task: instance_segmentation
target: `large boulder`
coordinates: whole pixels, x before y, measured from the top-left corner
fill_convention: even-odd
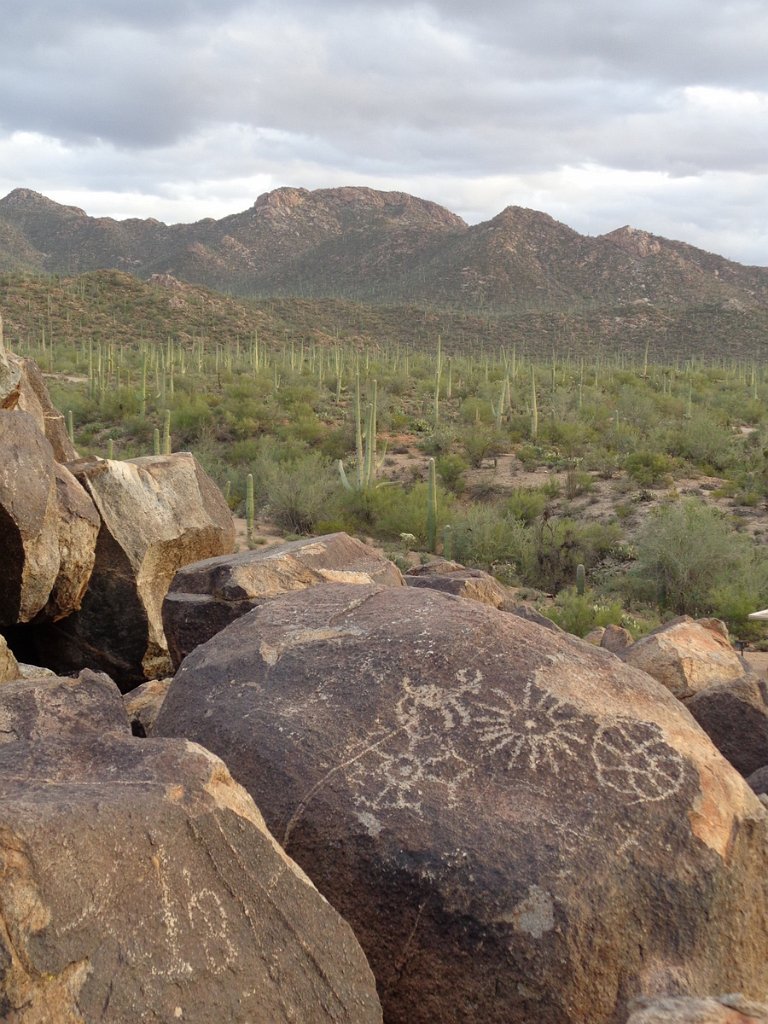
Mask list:
[[[260,805],[270,828],[353,927],[374,968],[388,1024],[555,1024],[607,1024],[624,1019],[629,996],[658,992],[663,981],[676,977],[684,994],[706,988],[756,995],[768,986],[768,849],[764,808],[670,692],[606,652],[492,608],[424,589],[323,585],[262,604],[186,657],[161,708],[153,735],[190,736],[219,754]]]
[[[768,708],[765,697],[766,684],[753,675],[749,675],[739,680],[724,684],[716,684],[698,692],[686,702],[687,708],[726,758],[744,776],[748,776],[768,763]]]
[[[0,563],[3,577],[0,589],[0,626],[9,626],[30,621],[43,609],[49,598],[60,569],[59,518],[54,456],[50,444],[38,429],[35,420],[26,412],[0,410]]]
[[[134,740],[117,690],[106,677],[87,672],[79,678],[7,684],[0,689],[0,1016],[8,1024],[111,1024],[184,1021],[188,1024],[274,1024],[279,1021],[375,1024],[382,1019],[372,976],[351,930],[272,839],[256,806],[217,757],[186,741]]]
[[[733,681],[744,677],[744,668],[738,656],[731,646],[724,625],[717,620],[694,620],[686,615],[664,625],[618,653],[626,663],[647,672],[680,699],[685,699],[713,684]]]
[[[80,611],[41,631],[35,641],[45,653],[45,663],[66,672],[89,666],[105,670],[126,690],[148,679],[168,675],[171,665],[162,625],[161,604],[176,572],[182,566],[208,556],[230,552],[234,545],[234,526],[231,513],[222,494],[190,453],[178,453],[168,456],[152,456],[120,462],[93,458],[73,462],[68,466],[92,498],[102,521],[96,544],[94,569]]]
[[[739,995],[728,995],[719,997],[698,998],[678,997],[661,998],[657,1000],[641,1001],[629,1018],[628,1024],[768,1024],[768,1006],[745,999]]]
[[[385,585],[403,586],[403,577],[395,565],[370,547],[342,532],[288,543],[262,550],[255,550],[203,560],[183,567],[174,578],[162,607],[163,623],[174,667],[193,649],[206,641],[237,618],[279,595],[327,582],[362,584],[381,583]]]

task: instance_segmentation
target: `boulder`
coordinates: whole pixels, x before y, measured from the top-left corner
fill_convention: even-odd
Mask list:
[[[768,764],[762,766],[749,775],[746,781],[752,790],[758,795],[764,795],[768,794]]]
[[[59,572],[60,565],[58,504],[53,452],[49,443],[38,429],[34,419],[26,412],[0,410],[0,563],[3,575],[3,584],[0,588],[0,626],[9,626],[30,621],[45,607]]]
[[[36,621],[47,620],[55,621],[68,615],[80,608],[93,570],[96,554],[96,542],[100,527],[100,517],[93,502],[79,482],[65,466],[55,463],[54,468],[58,514],[58,533],[59,567],[50,596],[44,607],[36,617]]]
[[[602,640],[605,633],[605,627],[597,627],[593,629],[583,637],[584,641],[594,646],[598,647],[602,646]]]
[[[686,615],[664,625],[626,648],[620,655],[626,663],[647,672],[680,699],[687,699],[697,692],[717,683],[727,683],[744,677],[744,669],[740,659],[730,644],[724,624],[716,620],[695,621]]]
[[[394,564],[361,541],[340,532],[272,547],[199,561],[181,568],[173,580],[162,607],[163,623],[174,667],[178,666],[187,654],[236,619],[261,604],[287,592],[302,590],[324,582],[363,584],[378,583],[394,586],[403,586],[403,576]]]
[[[419,587],[426,587],[457,596],[487,604],[496,608],[502,608],[508,600],[507,590],[489,573],[476,569],[466,568],[454,562],[443,561],[412,568],[405,574],[405,581],[408,586]]]
[[[0,634],[0,683],[5,683],[9,681],[15,680],[20,677],[20,669],[15,657],[8,647],[4,637]]]
[[[68,466],[94,501],[102,522],[96,544],[94,569],[79,611],[40,631],[35,640],[47,664],[67,673],[88,666],[105,670],[124,689],[130,689],[147,679],[168,675],[171,668],[161,615],[162,602],[176,572],[182,566],[208,556],[230,552],[234,544],[234,523],[224,497],[190,453],[178,453],[168,456],[152,456],[125,461],[82,459]]]
[[[622,627],[614,624],[609,624],[605,628],[600,641],[600,646],[614,654],[619,654],[633,644],[633,639],[629,631]]]
[[[747,1000],[738,994],[711,998],[673,997],[639,1001],[629,1019],[628,1024],[768,1024],[768,1006]]]
[[[670,692],[604,650],[480,604],[424,589],[321,585],[268,602],[233,623],[184,659],[158,716],[153,735],[187,736],[215,750],[255,798],[275,835],[352,925],[374,969],[388,1024],[503,1024],[608,1024],[624,1019],[630,996],[658,992],[659,974],[685,970],[686,994],[708,987],[757,995],[768,986],[768,848],[764,807]]]
[[[768,708],[766,704],[765,683],[752,675],[724,684],[716,684],[696,693],[685,703],[688,709],[723,755],[743,776],[748,776],[768,763]]]
[[[126,712],[130,721],[132,733],[137,736],[151,736],[155,721],[166,695],[171,682],[171,677],[163,679],[150,680],[122,696]]]
[[[117,690],[107,678],[87,671],[79,678],[10,683],[0,690],[0,1018],[9,1024],[123,1024],[129,1021],[252,1024],[294,1021],[375,1024],[382,1020],[371,974],[352,932],[270,835],[257,808],[219,759],[188,741],[134,740]]]
[[[57,462],[67,462],[76,458],[77,454],[69,438],[64,417],[53,405],[41,370],[33,359],[19,357],[2,349],[0,344],[0,409],[22,411],[32,416],[38,428],[50,442]]]

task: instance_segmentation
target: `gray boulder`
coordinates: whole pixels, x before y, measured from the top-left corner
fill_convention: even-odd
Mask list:
[[[752,675],[729,683],[713,685],[697,693],[687,701],[686,706],[723,755],[744,776],[748,776],[768,763],[768,708],[765,697],[765,683]]]

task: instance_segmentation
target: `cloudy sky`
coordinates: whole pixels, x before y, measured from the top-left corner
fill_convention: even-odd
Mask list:
[[[768,0],[437,0],[421,3],[400,0],[4,0],[0,55],[0,195],[24,186],[102,217],[153,216],[170,224],[247,209],[260,193],[285,184],[314,188],[353,184],[404,191],[440,202],[472,223],[489,218],[511,203],[542,210],[584,233],[598,234],[626,224],[697,245],[745,263],[768,264]]]

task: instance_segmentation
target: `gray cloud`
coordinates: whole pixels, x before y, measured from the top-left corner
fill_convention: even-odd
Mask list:
[[[768,46],[768,8],[762,1],[654,0],[632,7],[609,0],[543,0],[538,5],[509,0],[500,13],[497,0],[437,0],[433,3],[287,0],[283,3],[211,0],[75,0],[65,6],[44,0],[24,6],[14,1],[0,41],[0,182],[71,194],[120,196],[135,214],[142,195],[155,216],[163,198],[170,213],[193,208],[220,216],[224,204],[245,200],[254,185],[333,185],[351,181],[414,190],[479,220],[511,202],[542,208],[581,229],[606,215],[666,234],[686,230],[697,245],[728,241],[727,255],[768,263],[768,236],[753,225],[768,224],[760,180],[768,168],[768,98],[763,59]]]

